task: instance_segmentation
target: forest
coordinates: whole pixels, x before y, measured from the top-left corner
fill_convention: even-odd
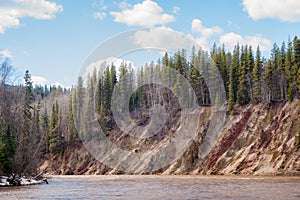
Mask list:
[[[63,154],[65,149],[73,147],[81,143],[81,138],[85,138],[84,134],[93,132],[92,121],[99,123],[106,136],[109,137],[110,131],[117,127],[112,108],[112,103],[121,102],[129,102],[116,108],[120,113],[128,109],[133,120],[140,125],[144,125],[150,117],[148,111],[154,104],[160,104],[168,111],[178,111],[180,107],[177,94],[191,97],[187,104],[192,106],[196,104],[202,106],[218,106],[225,105],[228,115],[236,115],[236,107],[251,104],[285,102],[291,102],[300,98],[300,40],[295,36],[292,41],[284,42],[279,46],[275,43],[268,58],[263,57],[259,47],[237,44],[232,52],[227,51],[225,46],[214,45],[210,52],[201,49],[191,48],[191,56],[187,56],[187,50],[181,49],[171,55],[167,53],[156,62],[152,61],[140,67],[136,70],[125,64],[121,65],[118,72],[113,64],[95,70],[85,77],[78,77],[77,85],[69,89],[53,86],[33,85],[30,72],[26,71],[23,78],[25,84],[18,85],[14,84],[15,69],[8,59],[2,61],[0,71],[0,175],[14,173],[31,175],[36,173],[37,168],[48,156]],[[225,93],[224,97],[216,92],[213,96],[210,92],[210,86],[206,76],[213,76],[212,65],[217,69],[222,79]],[[195,94],[195,100],[188,90],[180,90],[186,81],[190,84]],[[153,84],[154,79],[162,80],[163,84]],[[209,80],[214,81],[214,77],[209,77]],[[173,92],[179,89],[180,93]],[[165,88],[164,84],[171,87]]]

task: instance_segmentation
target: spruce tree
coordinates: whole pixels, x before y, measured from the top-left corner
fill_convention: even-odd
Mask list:
[[[255,62],[252,74],[253,74],[253,85],[254,89],[253,94],[253,102],[257,103],[261,102],[262,98],[261,97],[261,89],[262,85],[261,84],[261,80],[262,66],[261,55],[260,50],[258,45],[256,53]]]
[[[50,132],[50,124],[47,112],[47,109],[45,108],[44,112],[41,118],[42,127],[42,131],[44,134],[44,149],[43,147],[42,152],[47,153],[49,153],[49,148]]]
[[[238,80],[237,81],[239,67],[240,63],[239,62],[239,45],[237,45],[234,50],[233,55],[232,63],[230,67],[229,74],[229,80],[228,91],[229,89],[228,96],[228,111],[231,113],[229,114],[233,114],[233,105],[235,104],[236,100],[236,95]]]
[[[246,76],[247,70],[246,62],[247,52],[247,45],[244,49],[242,46],[241,55],[241,64],[239,70],[239,75],[237,93],[237,103],[241,105],[244,105],[248,103],[249,101],[249,97],[248,93]]]
[[[73,145],[76,141],[77,137],[77,133],[74,120],[73,105],[72,101],[73,97],[72,99],[72,94],[70,94],[68,106],[68,114],[67,119],[68,117],[68,141],[70,145]]]
[[[111,80],[111,76],[109,67],[107,67],[105,71],[103,89],[103,100],[104,112],[106,116],[110,116],[111,114],[111,98],[112,90],[111,85],[112,81]]]
[[[290,41],[288,42],[287,51],[285,57],[284,67],[286,82],[287,80],[287,98],[289,102],[291,102],[293,98],[292,91],[292,76],[291,72],[292,64],[292,43]]]
[[[32,83],[31,76],[30,72],[26,69],[24,77],[25,87],[24,85],[25,91],[25,97],[23,106],[22,125],[21,132],[22,130],[22,132],[18,146],[18,150],[19,156],[18,158],[19,162],[18,171],[20,172],[29,173],[33,170],[29,166],[32,161],[33,149],[34,151],[35,146],[31,144],[32,138],[33,140],[32,133],[32,114],[33,108],[31,104],[33,103],[34,97]]]

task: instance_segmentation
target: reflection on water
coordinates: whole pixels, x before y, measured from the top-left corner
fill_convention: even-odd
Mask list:
[[[122,175],[120,176],[55,176],[49,182],[49,184],[8,188],[0,188],[0,199],[258,199],[300,199],[300,177],[246,177],[224,176],[132,176]]]

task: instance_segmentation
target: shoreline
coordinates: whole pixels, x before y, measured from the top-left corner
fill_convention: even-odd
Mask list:
[[[127,174],[121,175],[50,175],[45,174],[44,177],[49,179],[56,178],[73,178],[77,177],[84,178],[98,177],[105,178],[121,178],[119,179],[126,178],[155,178],[171,178],[169,179],[176,178],[187,178],[208,179],[221,179],[219,178],[226,179],[293,179],[300,180],[300,176],[295,175],[293,176],[283,175],[277,176],[279,175],[168,175],[162,174],[142,175],[131,175]]]

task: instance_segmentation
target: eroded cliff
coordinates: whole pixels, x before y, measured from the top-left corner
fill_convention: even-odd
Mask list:
[[[210,107],[201,107],[191,111],[186,116],[179,110],[170,112],[169,119],[163,128],[154,136],[147,138],[137,138],[116,128],[110,132],[109,139],[120,148],[128,152],[118,164],[112,166],[106,165],[111,151],[105,152],[105,159],[97,159],[91,155],[85,146],[81,143],[67,148],[60,155],[49,155],[39,170],[51,174],[145,174],[152,173],[175,174],[243,174],[266,175],[300,175],[300,148],[299,144],[300,122],[299,102],[295,100],[291,103],[252,104],[242,107],[236,107],[235,115],[231,116],[221,109],[215,113]],[[140,129],[132,129],[131,132],[140,131]],[[191,138],[186,140],[187,135]]]

